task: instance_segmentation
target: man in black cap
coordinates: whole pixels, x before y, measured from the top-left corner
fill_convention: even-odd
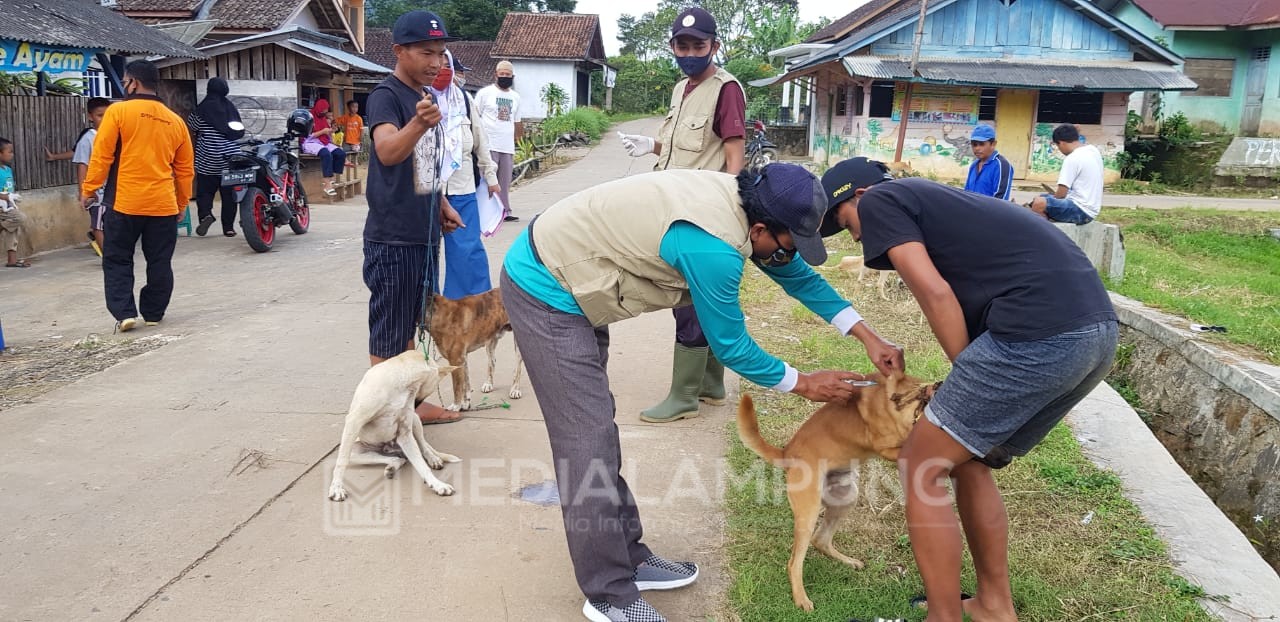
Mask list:
[[[830,203],[821,232],[826,237],[845,229],[862,244],[867,267],[897,271],[912,292],[953,367],[905,443],[899,459],[910,539],[925,588],[930,622],[961,622],[962,611],[976,621],[1016,621],[1009,577],[1007,515],[991,471],[1028,452],[1107,375],[1117,344],[1117,319],[1101,279],[1084,253],[1048,221],[1010,202],[964,191],[920,178],[893,180],[882,163],[859,157],[838,163],[821,180]],[[977,594],[962,601],[960,586],[962,542],[945,479],[953,479],[956,501],[977,574]]]
[[[700,6],[682,10],[672,25],[670,45],[679,67],[687,77],[674,87],[668,114],[656,138],[639,135],[621,135],[624,146],[633,158],[652,153],[659,155],[654,170],[689,169],[720,171],[735,175],[743,168],[745,157],[745,97],[740,82],[712,61],[720,48],[715,18]],[[641,412],[641,420],[655,423],[670,422],[698,415],[699,401],[722,405],[725,398],[723,366],[710,351],[698,317],[690,307],[675,309],[676,328],[672,380],[668,396],[662,402]]]
[[[369,307],[369,354],[373,365],[413,348],[414,328],[422,316],[423,290],[435,291],[438,274],[427,274],[428,262],[435,267],[442,230],[449,233],[462,223],[441,192],[423,195],[416,192],[414,152],[419,142],[435,140],[443,116],[440,109],[424,89],[433,82],[441,71],[450,71],[446,63],[445,42],[452,40],[439,16],[426,11],[411,11],[401,16],[393,26],[393,49],[397,60],[394,72],[370,93],[366,109],[372,142],[367,195],[369,210],[365,224],[363,279],[371,293]],[[459,415],[423,401],[417,412],[424,423],[456,421]]]
[[[743,172],[736,176],[710,171],[676,170],[643,174],[605,183],[571,196],[548,208],[514,241],[505,258],[501,282],[503,301],[548,429],[567,539],[578,583],[586,598],[582,614],[596,622],[659,622],[666,620],[640,597],[640,590],[680,588],[695,581],[699,568],[691,562],[672,562],[653,554],[645,544],[636,501],[620,473],[621,458],[614,400],[607,371],[609,324],[648,312],[691,304],[703,318],[711,349],[724,364],[754,383],[821,402],[847,400],[854,392],[847,382],[863,375],[839,370],[802,373],[762,350],[747,332],[738,294],[747,259],[837,330],[860,339],[874,364],[884,373],[902,369],[902,350],[880,338],[851,306],[808,266],[823,264],[827,254],[817,231],[827,205],[817,178],[799,166],[775,162],[758,173]]]

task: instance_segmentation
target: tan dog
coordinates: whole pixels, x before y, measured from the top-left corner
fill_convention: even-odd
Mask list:
[[[471,408],[471,391],[466,355],[484,346],[488,351],[488,380],[479,388],[482,393],[492,392],[496,362],[496,347],[503,335],[511,331],[510,322],[502,302],[500,287],[490,291],[456,300],[450,300],[438,294],[434,295],[428,330],[439,352],[455,369],[452,376],[454,402],[448,409],[465,411]],[[518,385],[522,373],[522,359],[516,347],[516,370],[508,396],[511,400],[523,397]]]
[[[885,271],[877,270],[867,267],[863,256],[845,256],[836,267],[852,275],[856,272],[859,283],[863,280],[868,271],[878,272],[876,286],[881,298],[886,301],[890,299],[888,293],[888,287],[891,282],[898,278],[896,271]]]
[[[862,461],[877,455],[887,460],[896,460],[901,447],[914,424],[941,383],[928,384],[909,376],[896,377],[868,376],[878,384],[859,389],[848,404],[826,404],[806,420],[783,449],[769,445],[760,434],[753,402],[748,394],[741,397],[737,417],[738,433],[744,444],[768,462],[786,470],[787,492],[794,519],[794,536],[788,571],[793,599],[796,605],[807,612],[815,609],[803,585],[804,560],[811,541],[818,550],[857,569],[864,567],[862,562],[841,553],[833,547],[832,538],[838,523],[856,501],[856,487],[851,472]],[[814,534],[816,521],[824,508],[823,522]]]
[[[343,483],[346,468],[350,465],[385,464],[385,476],[390,479],[407,460],[433,491],[442,496],[453,495],[453,487],[437,478],[430,470],[443,468],[444,463],[461,461],[458,457],[437,451],[426,442],[421,422],[414,409],[415,400],[425,399],[434,391],[445,374],[453,371],[453,367],[438,367],[418,350],[410,350],[372,367],[365,373],[354,394],[346,419],[328,496],[332,501],[344,501],[348,495]]]

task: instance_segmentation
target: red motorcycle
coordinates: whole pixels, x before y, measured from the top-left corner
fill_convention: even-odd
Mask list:
[[[222,186],[232,186],[239,207],[241,228],[249,245],[257,252],[270,252],[275,240],[275,229],[287,224],[296,235],[308,232],[310,219],[308,199],[301,183],[299,150],[301,138],[309,135],[313,126],[313,120],[309,111],[300,109],[294,111],[288,119],[286,133],[280,137],[263,140],[251,139],[242,144],[242,153],[229,158],[227,167],[222,174]]]

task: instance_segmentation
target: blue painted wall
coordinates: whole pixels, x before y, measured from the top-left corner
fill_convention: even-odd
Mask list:
[[[1073,61],[1130,60],[1134,57],[1129,42],[1059,0],[1018,0],[1007,7],[999,0],[959,0],[930,14],[926,19],[921,50],[921,57],[944,57]],[[908,56],[912,53],[915,24],[913,19],[911,24],[871,44],[872,54]]]

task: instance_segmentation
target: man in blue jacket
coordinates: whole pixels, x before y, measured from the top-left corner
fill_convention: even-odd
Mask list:
[[[1011,164],[996,151],[996,135],[993,126],[978,124],[971,135],[970,142],[975,158],[970,167],[964,190],[1005,200],[1011,200],[1011,194],[1014,170]]]

